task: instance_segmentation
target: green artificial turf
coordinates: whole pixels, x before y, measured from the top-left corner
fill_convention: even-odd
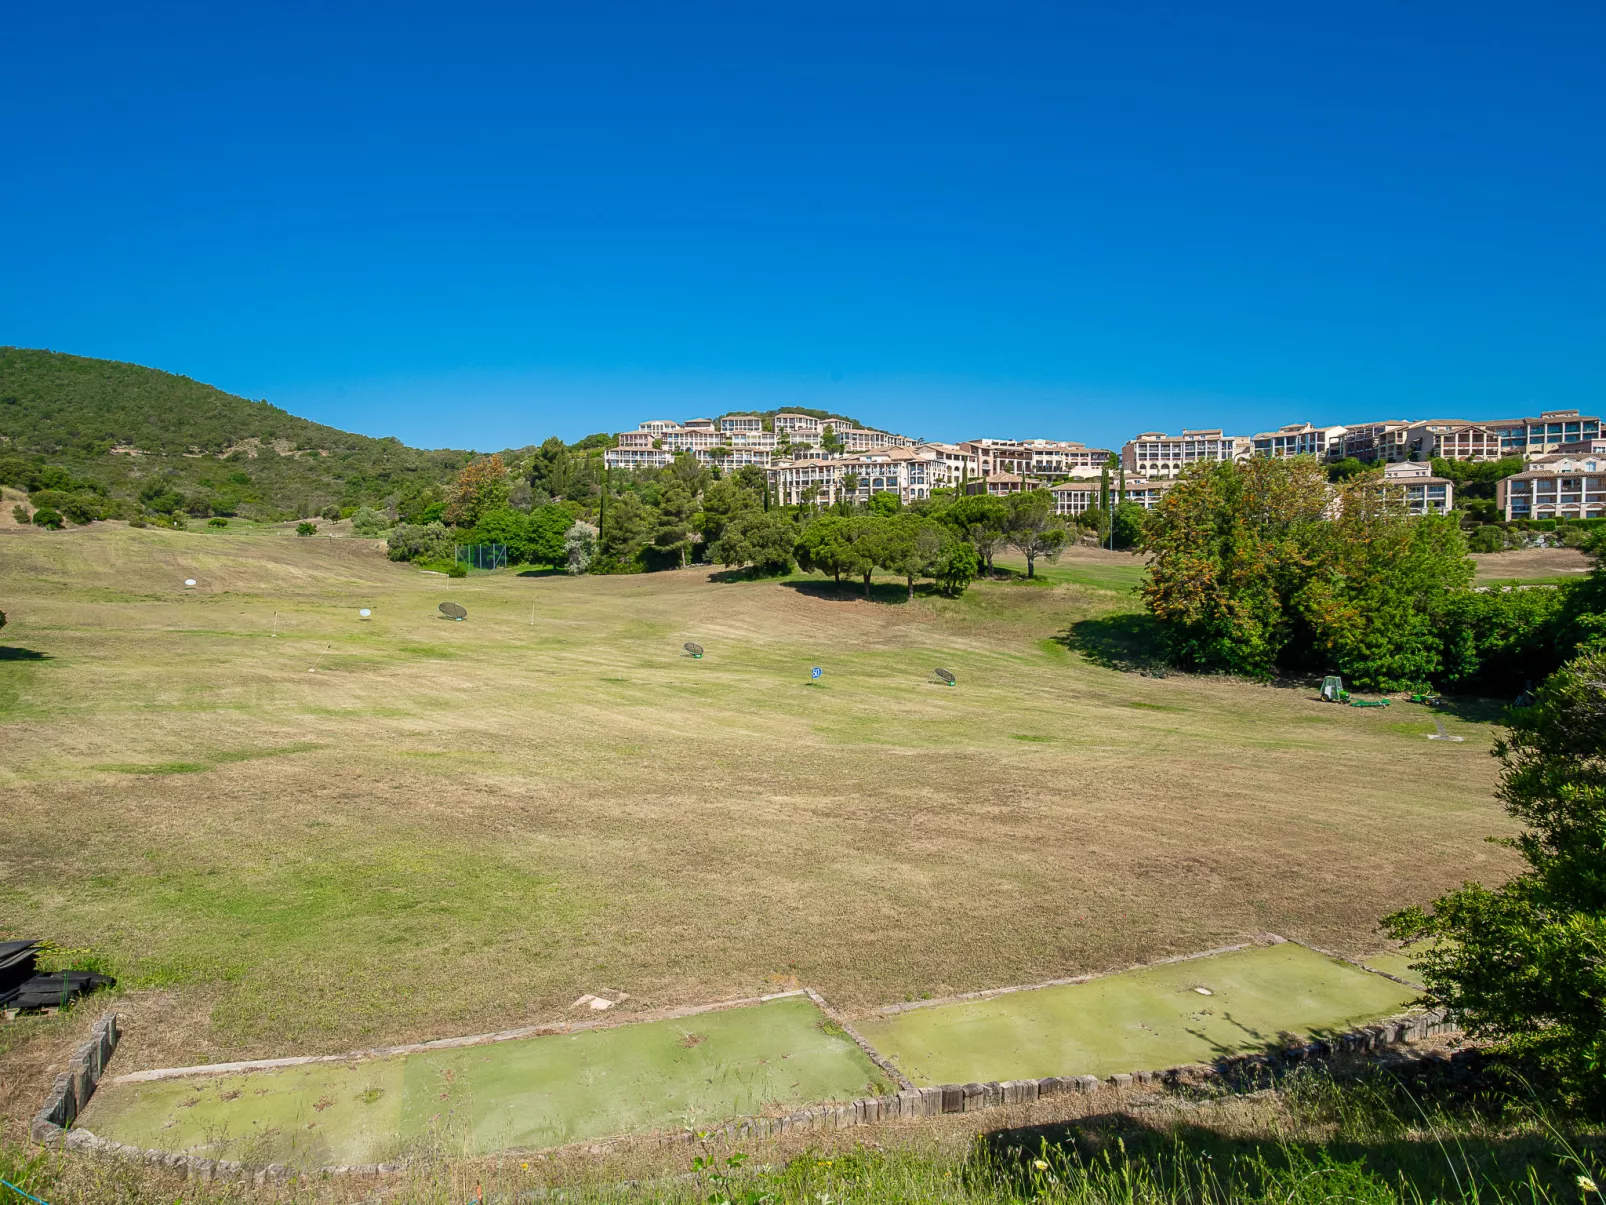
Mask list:
[[[390,1161],[424,1150],[471,1155],[513,1148],[549,1147],[581,1139],[717,1122],[722,1119],[893,1090],[893,1085],[808,999],[795,997],[684,1018],[388,1057],[305,1065],[244,1073],[103,1085],[79,1123],[96,1134],[133,1145],[205,1156],[310,1167]]]
[[[1299,1037],[1342,1029],[1399,1011],[1415,996],[1411,989],[1291,942],[1141,969],[1076,984],[1009,993],[991,998],[915,1009],[860,1023],[860,1032],[918,1085],[1092,1074],[1100,1076],[1198,1062],[1269,1046],[1288,1034]]]

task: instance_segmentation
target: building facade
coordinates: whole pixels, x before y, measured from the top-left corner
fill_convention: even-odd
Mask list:
[[[1251,439],[1254,455],[1277,458],[1310,455],[1325,459],[1337,452],[1341,453],[1343,437],[1347,429],[1342,426],[1317,427],[1308,422],[1286,425],[1274,431],[1256,434]]]
[[[822,458],[804,458],[774,462],[767,471],[771,486],[781,504],[826,507],[840,501],[867,502],[873,493],[894,492],[904,504],[930,497],[932,489],[953,485],[949,464],[931,453],[908,448],[891,448],[882,450]]]
[[[1576,410],[1551,410],[1534,417],[1500,420],[1483,424],[1496,434],[1500,442],[1500,456],[1519,455],[1531,457],[1559,452],[1563,445],[1576,444],[1601,437],[1600,420],[1597,416],[1583,416]]]
[[[1225,436],[1221,429],[1183,430],[1182,435],[1174,437],[1158,432],[1145,432],[1124,444],[1121,455],[1121,465],[1129,473],[1147,478],[1172,477],[1195,464],[1225,462],[1244,458],[1253,453],[1253,442],[1249,437]]]
[[[1536,458],[1526,470],[1497,482],[1497,505],[1506,520],[1527,519],[1606,518],[1606,456],[1561,454]]]
[[[1462,420],[1425,420],[1410,424],[1405,431],[1406,458],[1425,462],[1435,458],[1470,461],[1495,460],[1501,456],[1501,438],[1492,427]]]
[[[1434,476],[1430,466],[1424,462],[1400,461],[1385,465],[1380,488],[1386,497],[1401,503],[1413,514],[1443,514],[1449,511],[1453,503],[1453,484],[1447,479]]]

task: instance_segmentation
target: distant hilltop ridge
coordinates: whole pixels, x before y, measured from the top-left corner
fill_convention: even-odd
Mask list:
[[[415,450],[397,439],[363,436],[298,417],[268,402],[242,398],[187,377],[134,364],[49,351],[0,346],[0,484],[98,500],[102,517],[132,517],[147,510],[198,517],[241,514],[264,519],[289,518],[438,491],[474,454],[465,450]]]

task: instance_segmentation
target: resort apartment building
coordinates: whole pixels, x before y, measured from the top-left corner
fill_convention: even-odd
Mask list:
[[[1446,514],[1453,504],[1453,484],[1447,479],[1433,475],[1430,466],[1425,462],[1399,461],[1385,465],[1382,483],[1379,487],[1386,497],[1399,501],[1413,514]]]
[[[827,427],[833,429],[846,454],[914,444],[908,437],[808,415],[782,412],[773,419],[769,430],[763,417],[752,414],[730,414],[717,419],[699,418],[679,422],[672,420],[650,420],[639,423],[637,430],[619,433],[617,446],[606,451],[603,458],[609,469],[660,468],[670,465],[680,453],[691,453],[703,464],[732,470],[748,465],[768,467],[783,436],[792,446],[791,457],[828,457],[822,445]]]
[[[1562,454],[1537,457],[1524,471],[1497,482],[1497,505],[1505,519],[1569,519],[1606,517],[1606,455],[1589,454],[1582,455]]]
[[[1063,482],[1050,488],[1055,514],[1068,517],[1080,515],[1099,506],[1101,481],[1086,479]],[[1124,501],[1140,505],[1146,510],[1152,510],[1174,483],[1168,479],[1150,480],[1142,478],[1128,478],[1123,489],[1119,480],[1112,479],[1109,486],[1111,497],[1116,504]]]
[[[1183,430],[1182,435],[1174,437],[1158,432],[1145,432],[1126,442],[1121,452],[1121,465],[1128,473],[1146,477],[1172,477],[1195,464],[1229,461],[1245,458],[1253,453],[1253,443],[1249,437],[1224,436],[1222,429]]]
[[[1434,458],[1474,461],[1499,459],[1502,440],[1490,426],[1461,420],[1425,420],[1410,424],[1406,429],[1405,449],[1407,458],[1426,462]]]
[[[1481,425],[1493,431],[1500,441],[1500,455],[1538,456],[1561,451],[1563,446],[1583,443],[1601,437],[1600,420],[1597,416],[1583,416],[1576,410],[1543,411],[1538,417],[1491,421]]]
[[[1382,461],[1387,462],[1408,460],[1406,449],[1406,432],[1411,424],[1404,420],[1386,420],[1347,426],[1342,439],[1342,449],[1337,458],[1354,458],[1366,462]]]
[[[1310,455],[1325,459],[1341,448],[1343,438],[1347,430],[1344,426],[1317,427],[1308,422],[1286,425],[1274,431],[1256,434],[1251,439],[1254,455],[1276,458]]]
[[[911,448],[900,447],[821,458],[799,458],[771,463],[767,476],[780,504],[825,507],[840,501],[866,502],[873,493],[892,492],[905,504],[929,497],[932,489],[950,486],[959,479],[951,475],[950,464],[933,453]]]

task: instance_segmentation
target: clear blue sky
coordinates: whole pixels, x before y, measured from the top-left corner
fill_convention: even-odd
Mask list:
[[[1269,3],[701,4],[156,6],[91,2],[9,8],[0,86],[0,341],[157,365],[348,428],[422,444],[492,448],[746,406],[819,405],[926,438],[1047,435],[1112,445],[1137,430],[1220,425],[1244,434],[1280,422],[1606,408],[1606,7],[1599,3]]]

